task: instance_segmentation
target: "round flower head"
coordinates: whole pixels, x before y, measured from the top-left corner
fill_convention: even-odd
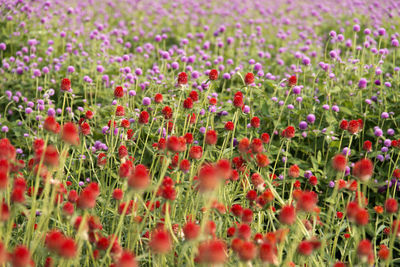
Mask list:
[[[188,83],[188,77],[186,73],[184,72],[182,72],[178,74],[178,84],[180,85],[184,85]]]
[[[254,74],[252,73],[247,73],[244,80],[245,80],[246,85],[248,85],[254,83]]]
[[[70,91],[71,87],[71,82],[68,78],[64,78],[61,83],[61,90],[64,91]]]
[[[209,73],[209,79],[213,81],[218,79],[218,71],[216,69],[212,69]]]
[[[373,173],[373,169],[374,167],[372,161],[366,158],[364,158],[356,163],[353,168],[353,175],[362,181],[364,181],[364,182],[370,179]]]

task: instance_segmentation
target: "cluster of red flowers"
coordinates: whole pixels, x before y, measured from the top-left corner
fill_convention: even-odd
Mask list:
[[[347,130],[350,134],[355,134],[362,130],[364,124],[362,119],[348,121],[344,119],[345,120],[342,120],[340,124],[340,128],[343,130]]]

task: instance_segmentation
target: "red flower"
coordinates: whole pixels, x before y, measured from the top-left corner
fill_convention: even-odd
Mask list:
[[[318,184],[318,180],[316,176],[311,176],[309,179],[309,183],[313,186],[317,185]]]
[[[267,156],[265,154],[259,153],[258,155],[257,153],[256,160],[257,162],[257,166],[262,168],[263,167],[267,167],[265,166],[269,165],[269,160]]]
[[[77,201],[79,196],[78,195],[77,191],[75,190],[71,190],[68,194],[68,201],[72,203],[75,203]]]
[[[70,202],[66,202],[63,207],[62,209],[64,214],[69,215],[69,216],[73,215],[74,211],[74,205]]]
[[[15,247],[14,251],[11,256],[11,262],[13,267],[21,267],[34,266],[34,263],[32,259],[31,258],[29,250],[24,246],[22,245],[17,245],[19,246]]]
[[[244,104],[243,100],[243,96],[241,96],[237,95],[236,97],[235,95],[233,102],[234,106],[238,108],[242,108]]]
[[[391,231],[394,234],[398,237],[400,237],[400,220],[394,220],[392,224]]]
[[[209,130],[209,132],[208,130],[205,137],[205,141],[207,145],[215,145],[217,142],[217,132],[213,130]]]
[[[86,187],[80,194],[78,199],[77,202],[77,206],[82,209],[90,209],[95,207],[96,203],[96,199],[98,194],[96,191],[89,187]]]
[[[74,240],[70,238],[65,238],[61,244],[60,245],[59,252],[60,256],[69,259],[71,259],[75,257],[77,253],[77,247]]]
[[[340,172],[344,172],[346,168],[347,164],[347,160],[345,156],[341,154],[337,154],[332,160],[332,166],[336,171]]]
[[[279,217],[279,221],[284,224],[291,225],[295,222],[296,218],[296,212],[294,207],[290,205],[287,205],[282,207]]]
[[[290,77],[288,81],[289,81],[288,85],[291,87],[292,87],[297,84],[297,77],[294,75]]]
[[[350,221],[354,221],[359,209],[360,209],[358,203],[353,201],[354,202],[349,202],[346,209],[346,214]]]
[[[43,128],[46,130],[56,134],[60,131],[60,126],[56,121],[54,117],[50,117],[50,116],[46,118],[43,125]]]
[[[216,240],[205,241],[200,244],[198,248],[198,254],[196,258],[195,257],[195,261],[201,263],[214,265],[215,264],[222,264],[226,261],[227,257],[227,251],[225,243],[221,240],[215,239]]]
[[[183,228],[183,234],[184,232],[185,239],[190,240],[196,239],[199,235],[200,231],[200,226],[194,223],[194,222],[188,221]]]
[[[352,134],[356,134],[360,129],[361,128],[358,120],[351,120],[349,123],[347,130]]]
[[[122,127],[126,129],[130,127],[130,123],[129,120],[125,119],[122,119],[120,125]]]
[[[363,226],[368,224],[369,220],[369,214],[367,210],[362,208],[359,208],[356,214],[355,220],[357,224]]]
[[[120,159],[122,159],[128,156],[128,151],[126,147],[127,146],[121,145],[118,150],[118,155]]]
[[[267,242],[262,243],[259,249],[259,254],[261,261],[271,264],[276,265],[278,264],[277,251],[276,245],[272,243],[267,241]]]
[[[245,240],[249,240],[251,237],[251,227],[247,224],[244,223],[237,226],[237,236],[242,239]]]
[[[131,174],[128,178],[128,184],[131,188],[136,189],[145,189],[150,183],[150,176],[148,170],[144,165],[141,164],[136,166]]]
[[[162,114],[163,114],[165,119],[167,120],[172,118],[173,113],[172,109],[168,106],[165,106],[162,110]]]
[[[282,136],[284,136],[284,137],[289,139],[294,137],[295,135],[295,128],[293,126],[289,126],[284,130],[282,132]]]
[[[389,258],[390,252],[387,246],[383,244],[381,244],[380,247],[380,249],[378,253],[378,257],[383,260],[387,260]]]
[[[139,119],[139,123],[142,124],[147,124],[149,120],[149,115],[147,111],[142,111],[140,114]]]
[[[116,111],[116,116],[119,117],[124,116],[125,114],[124,107],[122,106],[117,106]]]
[[[170,236],[168,232],[164,230],[160,229],[158,229],[153,231],[150,235],[150,239],[149,246],[154,253],[159,254],[164,254],[170,251],[172,247],[172,244]]]
[[[185,99],[183,103],[183,107],[186,109],[190,109],[193,108],[193,100],[189,97],[190,98]]]
[[[193,102],[199,101],[197,100],[199,99],[197,91],[194,91],[194,90],[190,92],[189,97],[190,98],[194,101]]]
[[[179,150],[179,141],[178,137],[174,136],[170,136],[167,141],[166,145],[168,149],[169,150],[173,152],[178,152]]]
[[[218,71],[216,69],[212,69],[209,73],[209,79],[212,80],[217,80],[218,78]]]
[[[159,93],[157,93],[154,98],[155,103],[160,104],[158,103],[162,103],[163,99],[163,95]]]
[[[253,219],[253,213],[251,209],[243,209],[242,215],[241,218],[242,222],[245,223],[251,224],[251,223]]]
[[[398,208],[398,203],[396,199],[390,198],[385,201],[385,208],[386,212],[391,213],[393,213],[397,212]]]
[[[254,117],[250,120],[252,121],[250,122],[252,127],[255,128],[259,128],[260,126],[260,119],[258,117]]]
[[[316,193],[311,191],[302,191],[297,201],[297,208],[306,212],[310,212],[314,210],[318,201],[318,197]]]
[[[188,80],[188,77],[186,73],[184,72],[182,72],[178,74],[178,83],[179,85],[183,85],[187,84]]]
[[[102,153],[100,153],[97,158],[97,165],[102,166],[106,165],[107,161],[107,159],[106,154]]]
[[[298,178],[300,174],[299,175],[300,171],[299,167],[295,164],[295,165],[290,166],[288,173],[291,178]]]
[[[303,242],[302,240],[298,246],[297,250],[301,255],[308,256],[312,254],[314,247],[312,243],[312,242],[304,240]]]
[[[0,190],[2,190],[7,189],[8,181],[8,176],[7,171],[1,171],[0,174]]]
[[[373,254],[371,242],[369,240],[365,239],[359,242],[357,250],[358,256],[363,257],[367,256],[368,257],[371,253]]]
[[[263,150],[263,143],[261,139],[257,138],[256,138],[252,140],[251,147],[253,153],[261,153]]]
[[[368,159],[364,158],[356,163],[355,164],[353,168],[353,175],[362,181],[364,181],[364,182],[370,179],[373,173],[373,169],[374,167],[372,161]]]
[[[249,139],[245,137],[241,140],[240,141],[238,145],[238,150],[243,153],[247,153],[247,151],[248,151],[250,147],[250,143]]]
[[[120,166],[119,172],[119,176],[122,178],[124,178],[128,177],[131,172],[131,171],[133,168],[133,163],[131,161],[127,161],[123,163]]]
[[[343,212],[338,211],[336,214],[336,215],[338,219],[342,219],[343,217]]]
[[[23,203],[25,201],[25,197],[24,193],[25,189],[20,187],[15,187],[17,188],[14,188],[11,194],[11,201],[15,203]]]
[[[44,156],[44,163],[50,166],[56,167],[57,165],[58,167],[59,159],[59,155],[57,150],[53,145],[49,145],[46,149]]]
[[[253,173],[251,177],[251,181],[254,186],[254,187],[258,187],[259,185],[263,185],[264,183],[264,181],[261,175],[257,173]]]
[[[218,185],[219,181],[216,170],[215,170],[214,166],[207,164],[200,168],[198,178],[199,186],[199,190],[202,191],[211,191],[215,189]]]
[[[47,234],[45,238],[45,244],[47,248],[51,251],[58,253],[60,249],[62,243],[65,237],[64,236],[61,232],[57,230],[53,230],[48,233]]]
[[[252,73],[247,73],[244,80],[246,81],[244,82],[248,85],[254,83],[254,74]]]
[[[185,159],[181,160],[179,167],[180,169],[181,170],[186,173],[187,172],[190,170],[190,161],[186,159]]]
[[[137,263],[135,259],[135,255],[132,253],[128,251],[123,251],[120,256],[116,262],[115,267],[137,267]]]
[[[14,161],[16,156],[16,151],[14,147],[7,138],[4,138],[0,140],[0,160],[3,159],[9,160],[10,161]],[[43,140],[43,144],[44,146],[44,142]]]
[[[72,145],[78,145],[79,143],[79,137],[78,130],[75,124],[71,122],[67,122],[69,123],[64,124],[62,131],[62,139],[66,142]]]
[[[239,204],[234,204],[233,206],[232,204],[231,211],[235,216],[240,217],[241,217],[243,210],[242,206]]]
[[[232,121],[228,121],[227,123],[226,121],[225,127],[224,125],[225,130],[229,131],[233,131],[234,127],[234,123]]]
[[[257,252],[257,247],[250,241],[246,241],[242,243],[240,248],[238,252],[240,260],[245,261],[251,261],[256,256]]]
[[[367,140],[366,140],[363,145],[363,150],[367,151],[368,152],[372,151],[372,145],[371,141]]]
[[[397,178],[398,180],[400,177],[400,169],[395,169],[393,172],[393,177]]]
[[[270,137],[268,133],[263,133],[261,136],[261,141],[262,139],[263,143],[269,143]]]
[[[200,159],[202,157],[203,151],[201,146],[195,146],[191,147],[191,148],[189,152],[189,157],[193,159]]]
[[[115,200],[122,200],[123,196],[123,191],[121,189],[117,188],[115,190],[114,188],[113,194],[114,195],[112,195]]]
[[[340,128],[343,130],[347,130],[348,128],[348,121],[346,120],[342,120],[340,124]]]
[[[91,133],[91,129],[89,124],[86,122],[85,122],[80,125],[80,129],[83,135],[85,135],[85,136],[90,134]]]
[[[86,119],[90,119],[89,120],[93,118],[94,115],[92,111],[88,110],[85,115]]]
[[[257,192],[254,190],[249,190],[246,195],[246,197],[250,202],[251,200],[251,202],[256,200],[257,196]]]
[[[69,91],[71,88],[71,82],[68,78],[64,78],[61,82],[61,90],[64,91]]]
[[[118,98],[122,98],[124,95],[124,91],[122,87],[121,86],[117,86],[114,90],[114,97]]]

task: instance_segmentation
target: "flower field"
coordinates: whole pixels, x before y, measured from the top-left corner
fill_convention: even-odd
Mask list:
[[[0,0],[0,265],[17,267],[36,266],[104,266],[123,267],[148,266],[400,266],[400,213],[397,194],[400,189],[400,52],[399,48],[400,2],[386,0],[288,1],[144,0],[86,0],[57,1]]]

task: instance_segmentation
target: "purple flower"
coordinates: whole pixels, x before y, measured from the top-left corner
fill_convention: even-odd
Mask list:
[[[223,79],[229,80],[231,77],[229,73],[224,73],[223,75]]]
[[[309,170],[308,170],[304,172],[304,176],[307,180],[308,179],[313,175],[311,171]]]
[[[389,118],[389,114],[386,112],[382,112],[381,117],[382,119],[386,119]]]
[[[74,67],[72,66],[68,66],[67,71],[67,72],[72,73],[75,71]]]
[[[383,135],[383,133],[381,129],[377,128],[376,128],[374,132],[374,135],[377,137],[379,137]]]
[[[302,130],[306,130],[308,126],[307,122],[305,121],[301,121],[299,124],[299,128]]]
[[[309,114],[307,117],[307,121],[312,124],[315,122],[315,118],[316,119],[314,114]]]
[[[364,78],[360,79],[360,80],[358,84],[358,86],[361,90],[362,89],[366,88],[367,84],[367,80]]]
[[[148,97],[144,97],[142,101],[142,104],[145,106],[149,106],[151,103],[151,99]]]
[[[301,93],[301,88],[298,86],[294,86],[292,90],[295,95],[297,95]]]
[[[346,155],[349,156],[351,155],[351,151],[348,147],[344,147],[342,151],[342,154],[346,156]]]

